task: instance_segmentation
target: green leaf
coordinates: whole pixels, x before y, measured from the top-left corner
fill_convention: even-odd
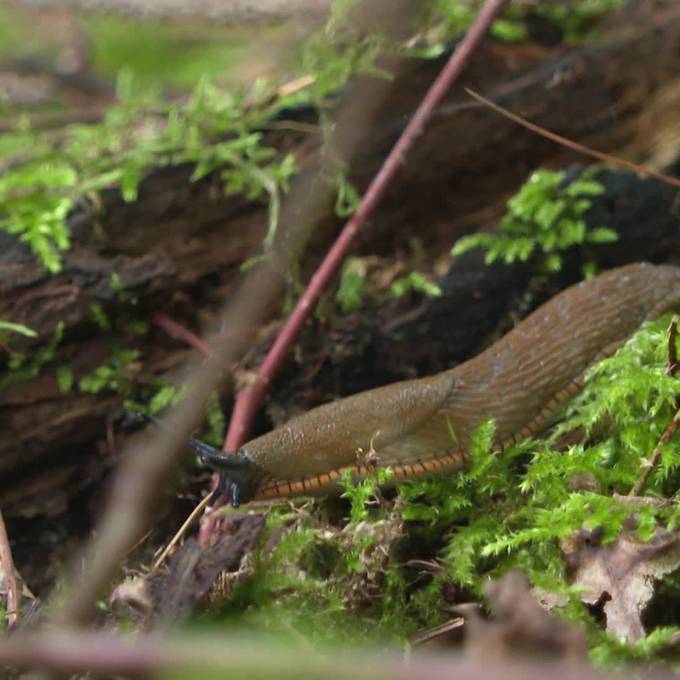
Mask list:
[[[68,393],[72,388],[74,381],[74,375],[72,369],[68,366],[62,365],[57,367],[56,374],[58,388],[61,393]]]
[[[113,327],[111,320],[101,304],[97,303],[92,303],[90,306],[90,312],[95,322],[99,327],[102,330],[109,333]]]
[[[440,297],[442,293],[441,289],[435,284],[431,282],[421,274],[417,272],[410,272],[408,275],[401,277],[391,284],[390,291],[391,297],[398,298],[402,297],[411,290],[422,293],[429,297]]]
[[[178,389],[172,384],[163,384],[156,392],[148,404],[148,412],[153,415],[157,415],[169,406],[177,402],[178,394]]]
[[[16,333],[23,335],[27,337],[37,337],[37,333],[31,329],[23,325],[0,320],[0,331],[8,331]]]
[[[521,42],[527,39],[528,33],[526,26],[522,22],[503,19],[497,19],[492,25],[490,32],[494,37],[506,42],[510,42],[514,43]]]
[[[336,299],[339,304],[342,313],[346,314],[360,308],[365,295],[366,281],[365,276],[356,271],[347,271],[341,278],[340,285],[336,294]]]
[[[590,243],[595,243],[599,244],[615,242],[618,240],[619,236],[616,231],[608,228],[598,227],[599,228],[590,229],[587,234],[587,241]]]
[[[600,183],[594,180],[576,179],[566,188],[566,194],[571,197],[601,195],[605,190],[604,186]]]

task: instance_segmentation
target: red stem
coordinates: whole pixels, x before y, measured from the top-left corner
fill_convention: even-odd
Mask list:
[[[196,349],[209,358],[219,358],[216,351],[206,342],[192,332],[163,313],[154,313],[151,320],[154,325],[161,328],[171,335],[183,341],[188,345]]]
[[[399,139],[368,188],[357,211],[347,223],[317,270],[258,370],[254,382],[241,390],[237,397],[224,447],[224,451],[236,451],[247,438],[254,418],[261,402],[282,365],[286,354],[295,341],[307,319],[313,311],[321,295],[336,274],[356,234],[376,209],[414,142],[421,133],[433,112],[462,71],[494,20],[500,13],[509,0],[487,0],[475,21],[457,47],[446,65],[430,88]]]

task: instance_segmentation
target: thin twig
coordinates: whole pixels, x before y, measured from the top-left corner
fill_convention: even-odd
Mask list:
[[[210,492],[199,502],[176,533],[153,564],[150,571],[155,572],[165,560],[176,545],[184,536],[193,523],[197,520],[209,503],[212,496],[212,492]]]
[[[379,204],[415,141],[421,134],[432,113],[463,70],[493,21],[500,13],[509,0],[487,0],[478,16],[442,71],[430,88],[402,134],[368,188],[355,214],[346,224],[309,283],[257,372],[254,382],[239,392],[224,445],[224,451],[235,451],[246,440],[258,407],[282,365],[285,357],[316,305],[322,293],[333,279],[358,231],[364,226]]]
[[[676,315],[671,320],[667,331],[668,353],[666,373],[669,376],[673,377],[680,367],[677,356],[678,318]]]
[[[8,536],[2,514],[0,511],[0,563],[1,577],[7,589],[6,605],[7,617],[7,621],[10,626],[14,625],[18,619],[20,606],[21,589],[17,579]]]
[[[649,458],[642,461],[640,475],[628,495],[631,496],[639,496],[652,472],[660,459],[662,447],[668,442],[680,425],[680,409],[678,409],[673,418],[663,433]]]
[[[573,141],[532,123],[489,100],[469,88],[465,88],[466,92],[475,99],[507,118],[539,135],[547,138],[571,149],[602,161],[616,165],[644,176],[650,176],[673,186],[680,187],[680,179],[663,174],[652,169],[593,149]]]

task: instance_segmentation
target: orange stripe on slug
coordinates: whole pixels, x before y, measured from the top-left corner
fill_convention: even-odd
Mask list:
[[[400,467],[400,476],[413,476],[414,474],[414,469],[413,465],[409,464],[405,464],[401,466]]]
[[[314,477],[291,481],[280,482],[261,488],[256,495],[256,498],[267,499],[291,495],[302,494],[320,489],[330,484],[339,478],[345,470],[350,469],[354,474],[366,476],[372,473],[374,469],[364,465],[357,465],[352,467],[347,467],[340,470],[332,470]],[[409,464],[404,464],[392,467],[395,477],[404,478],[415,477],[438,471],[442,468],[463,464],[469,457],[466,452],[460,451],[440,458],[434,458]]]
[[[289,485],[291,494],[303,494],[305,490],[304,481],[300,480],[289,483]]]

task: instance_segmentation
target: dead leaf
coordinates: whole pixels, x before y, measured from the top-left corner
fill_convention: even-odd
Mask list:
[[[571,571],[571,583],[583,590],[582,601],[592,607],[599,606],[606,619],[606,631],[631,643],[645,635],[641,618],[660,580],[680,567],[680,533],[672,533],[658,527],[653,537],[648,543],[640,540],[635,532],[627,531],[612,543],[602,544],[598,532],[582,531],[562,547],[564,557]]]
[[[491,611],[491,620],[483,620],[479,614],[468,613],[465,648],[467,654],[482,659],[524,656],[534,659],[538,657],[551,657],[581,665],[586,657],[586,645],[584,633],[579,627],[550,615],[544,611],[530,591],[527,577],[519,571],[511,571],[500,579],[490,583],[486,589]]]

